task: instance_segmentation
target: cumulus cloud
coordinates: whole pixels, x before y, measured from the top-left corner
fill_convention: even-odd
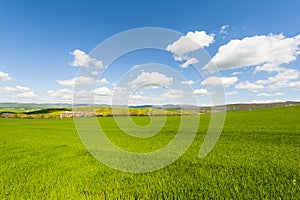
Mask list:
[[[48,97],[50,99],[54,99],[56,101],[71,101],[73,96],[73,92],[69,89],[61,89],[59,90],[51,90],[47,91]]]
[[[47,97],[42,99],[49,102],[58,102],[71,103],[73,99],[73,103],[77,104],[78,103],[82,103],[91,104],[95,103],[104,104],[108,104],[110,101],[110,90],[107,88],[98,88],[94,90],[79,90],[75,92],[69,89],[64,88],[64,89],[55,90],[51,90],[47,91]]]
[[[298,70],[285,67],[288,64],[296,60],[300,47],[300,34],[293,37],[287,37],[282,34],[277,35],[269,34],[270,35],[265,35],[246,37],[240,40],[239,39],[233,40],[219,48],[217,54],[212,58],[211,62],[206,65],[203,69],[210,69],[210,63],[215,63],[219,69],[229,69],[254,66],[254,73],[265,72],[275,74],[269,77],[255,81],[249,81],[241,82],[235,86],[238,89],[245,89],[253,92],[257,92],[261,90],[277,90],[290,87],[295,88],[295,84],[291,84],[300,77],[300,73]]]
[[[266,85],[267,84],[271,84],[271,83],[284,85],[288,86],[290,84],[288,84],[290,80],[294,80],[300,77],[300,72],[298,70],[292,69],[285,69],[285,71],[281,72],[280,72],[274,76],[267,78],[269,79],[262,80],[264,79],[256,81],[258,84]]]
[[[229,87],[236,83],[238,80],[238,78],[236,77],[219,77],[211,76],[213,77],[209,77],[205,79],[205,80],[201,82],[201,85],[207,85],[208,87],[212,86],[210,87],[217,87],[221,85],[219,84],[223,84],[223,87]]]
[[[234,76],[242,74],[242,72],[234,72],[230,75],[233,76]]]
[[[149,90],[148,88],[144,88],[141,90],[137,90],[133,91],[125,87],[118,86],[113,89],[111,97],[111,103],[114,105],[152,105],[175,104],[195,104],[195,96],[191,90],[186,89],[186,86],[182,86],[181,88],[171,89],[173,87],[165,88],[160,88],[156,90]]]
[[[206,89],[196,89],[195,91],[194,89],[194,94],[201,95],[207,95],[208,94],[208,90]]]
[[[227,35],[228,34],[227,30],[229,26],[230,25],[223,25],[221,28],[219,33],[222,34]]]
[[[137,100],[141,100],[145,99],[145,96],[137,95],[139,94],[133,94],[129,96],[130,101],[132,99]]]
[[[0,81],[7,81],[13,79],[8,75],[10,74],[0,71]]]
[[[167,46],[166,50],[169,51],[174,54],[174,59],[178,61],[187,61],[181,65],[180,66],[184,68],[188,67],[189,65],[197,63],[199,61],[195,58],[191,58],[187,55],[188,53],[202,48],[207,47],[214,42],[214,34],[208,34],[204,31],[197,31],[193,32],[189,32],[185,35],[179,38],[178,40]]]
[[[297,89],[296,85],[292,83],[294,83],[300,76],[300,72],[299,71],[295,69],[279,67],[274,70],[278,73],[273,76],[269,77],[266,79],[260,79],[256,81],[253,83],[252,84],[256,85],[260,85],[264,86],[265,89],[270,90],[272,91],[277,90],[284,88],[293,88]]]
[[[264,86],[260,84],[254,83],[248,82],[250,81],[244,81],[246,82],[241,82],[236,85],[235,87],[236,89],[247,90],[254,92],[258,92],[260,90],[264,89]]]
[[[27,98],[37,97],[37,95],[32,91],[26,91],[28,92],[23,92],[19,94],[15,95],[18,97],[22,97]]]
[[[77,86],[81,85],[79,86],[86,85],[90,85],[94,83],[94,79],[89,77],[81,76],[77,77],[71,79],[65,80],[60,80],[56,81],[61,85],[66,86],[72,86],[79,85]]]
[[[94,58],[92,58],[83,51],[77,49],[70,53],[70,54],[74,56],[74,61],[68,64],[72,65],[70,66],[79,67],[89,67],[93,66],[96,67],[103,68],[103,64],[102,61],[97,60]]]
[[[107,96],[111,95],[111,90],[109,88],[105,87],[99,87],[101,88],[96,88],[94,92],[94,94],[102,96]]]
[[[253,100],[250,102],[248,103],[254,103],[258,104],[263,103],[269,103],[280,102],[280,100],[276,99],[271,99],[269,100]]]
[[[169,99],[180,98],[183,96],[184,92],[181,90],[176,90],[172,89],[174,90],[169,90],[163,93],[161,96],[163,98]]]
[[[191,93],[178,89],[171,89],[173,90],[168,90],[162,91],[155,93],[150,92],[146,92],[142,94],[141,93],[137,94],[138,93],[133,94],[129,94],[129,101],[123,102],[123,104],[129,103],[127,104],[131,105],[141,105],[150,104],[154,105],[171,104],[183,104],[181,105],[187,104],[191,104],[192,101],[193,102],[193,98],[196,96],[192,93]]]
[[[291,82],[289,83],[289,87],[291,87],[297,90],[300,90],[300,81],[294,81],[296,82]]]
[[[110,82],[105,78],[103,78],[99,80],[96,82],[99,84],[106,84]]]
[[[238,89],[245,89],[253,92],[257,92],[259,90],[266,89],[264,90],[272,91],[279,90],[285,88],[292,88],[297,89],[297,84],[294,84],[298,82],[299,81],[295,81],[300,77],[300,73],[298,70],[289,68],[283,68],[281,67],[275,70],[278,72],[273,76],[269,77],[265,79],[260,79],[256,81],[250,82],[249,81],[241,82],[235,86]]]
[[[156,97],[148,95],[144,95],[132,94],[133,95],[129,95],[129,98],[127,104],[130,105],[141,105],[150,104],[154,105],[158,103],[160,103],[167,100],[164,98],[160,95],[161,96],[156,96]]]
[[[285,70],[286,68],[281,67],[277,64],[270,63],[266,63],[261,65],[256,66],[254,70],[254,74],[256,74],[258,72],[262,71],[270,73],[273,72],[281,72]]]
[[[14,97],[18,97],[27,98],[37,97],[37,96],[31,88],[24,86],[16,86],[14,87],[6,87],[2,88],[1,93],[5,93],[10,94]]]
[[[178,40],[171,44],[167,46],[167,50],[171,52],[176,55],[183,55],[189,52],[205,47],[207,47],[214,42],[214,34],[208,34],[204,31],[197,31],[193,32],[189,32],[184,36],[180,37]]]
[[[24,86],[16,86],[14,87],[6,87],[4,88],[6,92],[26,92],[31,91],[33,90],[28,87]]]
[[[146,90],[140,91],[138,90],[133,93],[127,88],[118,86],[119,87],[115,87],[113,91],[111,96],[113,105],[141,105],[150,104],[154,105],[159,104],[166,104],[170,103],[172,104],[176,104],[178,103],[178,99],[183,99],[188,98],[188,100],[190,99],[185,92],[185,91],[173,89],[171,91],[170,89],[166,90]],[[183,100],[185,101],[183,102],[189,102],[187,101]],[[149,88],[145,88],[143,89],[147,89]]]
[[[212,58],[212,62],[216,64],[219,69],[228,69],[260,65],[269,64],[269,65],[264,66],[265,70],[269,66],[287,64],[295,60],[296,60],[296,55],[299,50],[300,40],[300,34],[294,37],[286,37],[282,34],[277,35],[271,34],[269,35],[262,35],[258,36],[246,37],[240,40],[238,39],[232,40],[228,43],[224,45],[219,48],[217,54]],[[208,64],[205,68],[209,68]]]
[[[171,77],[167,77],[166,75],[156,72],[142,72],[142,73],[138,75],[139,76],[128,84],[134,89],[136,89],[145,86],[149,86],[149,87],[158,85],[165,86],[171,85],[172,81],[173,83],[173,78]]]
[[[255,96],[259,96],[268,97],[279,96],[283,96],[284,94],[279,92],[277,93],[260,93]]]
[[[188,66],[199,62],[196,58],[192,57],[194,58],[188,58],[184,63],[180,65],[182,68],[187,68]]]
[[[260,84],[264,84],[262,85],[268,84],[282,82],[286,83],[291,80],[297,79],[300,75],[300,73],[299,71],[294,69],[284,68],[283,70],[278,73],[274,76],[264,80],[258,80],[257,83]]]
[[[128,88],[121,86],[115,86],[112,91],[111,94],[112,92],[112,103],[115,104],[120,105],[124,104],[124,101],[125,103],[127,99],[131,94],[130,95],[130,90],[128,90]]]
[[[225,96],[232,96],[238,94],[238,92],[236,91],[232,91],[230,92],[225,92]]]
[[[100,73],[99,71],[98,71],[92,71],[91,74],[96,76],[101,74]]]
[[[182,81],[181,84],[186,85],[190,85],[194,84],[194,81],[190,80],[186,80],[188,81]]]

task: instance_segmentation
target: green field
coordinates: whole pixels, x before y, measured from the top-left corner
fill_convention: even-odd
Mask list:
[[[90,155],[81,142],[77,133],[72,119],[0,119],[0,199],[225,199],[300,199],[300,106],[292,106],[288,107],[245,111],[228,112],[222,134],[217,144],[207,157],[200,159],[198,155],[211,115],[201,115],[200,127],[195,140],[183,156],[172,164],[158,171],[141,174],[124,173],[105,166]],[[165,128],[158,134],[148,140],[131,138],[123,134],[116,125],[112,117],[100,117],[99,121],[110,139],[119,146],[127,150],[139,152],[145,152],[159,148],[171,141],[175,134],[180,120],[180,116],[169,116]],[[137,124],[146,125],[149,121],[149,117],[133,117]]]

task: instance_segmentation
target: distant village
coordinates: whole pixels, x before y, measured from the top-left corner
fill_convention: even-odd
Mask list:
[[[175,110],[169,111],[161,109],[138,108],[130,109],[130,112],[129,110],[124,108],[120,108],[115,111],[109,110],[110,111],[96,112],[89,112],[71,111],[71,110],[56,112],[50,113],[52,112],[46,112],[44,113],[41,111],[37,113],[31,112],[16,113],[10,112],[4,112],[0,113],[0,117],[3,118],[15,118],[30,119],[47,118],[51,118],[64,119],[69,118],[90,117],[96,117],[117,116],[129,116],[127,115],[134,116],[159,116],[168,115],[170,116],[192,114],[199,113],[194,111],[191,114],[191,111],[186,111],[182,112],[179,110]]]
[[[114,108],[107,106],[99,106],[90,112],[88,107],[81,107],[82,111],[75,111],[70,108],[47,108],[37,109],[29,108],[29,110],[22,108],[3,108],[0,111],[0,118],[20,118],[24,119],[47,118],[65,119],[67,118],[90,117],[122,116],[165,116],[191,115],[206,114],[215,113],[220,111],[219,106],[213,107],[199,107],[193,106],[187,107],[182,109],[173,107],[168,107],[164,109],[160,108],[144,107],[128,108],[122,107],[118,108]],[[226,105],[226,111],[243,110],[248,110],[269,108],[276,107],[291,106],[300,105],[300,102],[287,101],[287,102],[264,103],[260,104],[234,104]]]
[[[64,111],[59,114],[60,115],[42,114],[26,114],[22,113],[18,114],[18,113],[5,112],[1,114],[0,115],[1,118],[21,118],[26,119],[26,118],[30,119],[35,118],[59,118],[61,119],[66,118],[83,117],[93,117],[98,116],[96,117],[103,116],[103,114],[98,114],[90,112],[86,112],[70,111]]]
[[[59,117],[59,118],[63,119],[61,118],[67,118],[82,117],[90,117],[99,116],[103,116],[103,114],[96,115],[98,114],[95,113],[87,112],[89,113],[74,111],[65,111],[61,113]]]

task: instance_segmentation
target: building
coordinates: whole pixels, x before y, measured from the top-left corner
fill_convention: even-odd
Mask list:
[[[83,112],[69,111],[65,111],[60,114],[60,118],[66,118],[81,117],[91,117],[96,116],[95,113],[87,113]]]

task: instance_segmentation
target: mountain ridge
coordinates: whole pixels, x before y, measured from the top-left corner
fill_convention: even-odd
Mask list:
[[[209,110],[215,108],[223,107],[226,106],[226,110],[247,110],[267,108],[278,107],[285,106],[300,105],[300,101],[286,101],[282,102],[259,103],[238,103],[216,106],[207,106],[185,105],[174,104],[158,105],[148,105],[150,104],[132,106],[120,105],[112,106],[105,104],[97,104],[93,105],[85,104],[79,104],[76,106],[99,106],[106,107],[137,108],[148,108],[165,109],[163,110],[172,109],[180,109],[180,108],[184,110]],[[0,103],[0,109],[22,109],[26,110],[39,109],[60,108],[58,109],[66,108],[70,108],[74,106],[72,104],[58,103],[40,103],[42,104],[36,103],[19,103],[7,102],[5,103]]]

